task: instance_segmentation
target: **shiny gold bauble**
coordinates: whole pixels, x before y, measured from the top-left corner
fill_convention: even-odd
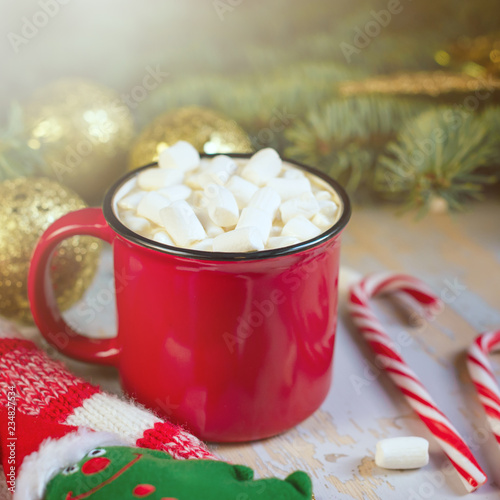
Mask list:
[[[129,160],[129,169],[133,169],[147,164],[157,160],[161,151],[180,140],[188,141],[200,152],[212,154],[219,153],[244,153],[253,151],[249,137],[236,122],[211,109],[193,106],[172,110],[161,115],[143,130],[136,140],[131,150]]]
[[[26,323],[32,322],[27,293],[27,279],[31,255],[39,237],[48,226],[66,213],[86,207],[85,202],[75,193],[66,187],[50,179],[22,177],[12,180],[0,182],[0,315]],[[55,253],[51,263],[51,274],[59,306],[63,311],[79,300],[95,275],[99,259],[100,241],[87,236],[76,236],[62,242]]]
[[[34,149],[40,149],[47,167],[44,174],[71,188],[91,204],[99,204],[106,190],[126,169],[126,159],[129,146],[133,136],[133,120],[129,109],[117,92],[104,86],[81,79],[63,79],[50,84],[36,92],[24,107],[25,124],[29,134],[28,145]]]

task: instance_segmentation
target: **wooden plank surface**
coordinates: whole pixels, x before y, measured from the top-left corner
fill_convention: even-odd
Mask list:
[[[410,332],[409,340],[402,343],[402,354],[422,379],[440,406],[465,438],[489,477],[489,482],[474,494],[474,498],[489,499],[500,498],[500,450],[493,440],[465,369],[464,352],[477,333],[500,326],[500,199],[480,203],[467,213],[454,216],[433,214],[418,222],[410,215],[395,217],[393,207],[356,207],[351,221],[343,237],[342,264],[363,274],[386,270],[410,273],[426,281],[446,302],[445,310],[432,321],[419,328],[409,328],[402,320],[403,315],[386,301],[378,301],[377,308],[393,339],[403,332]],[[346,316],[344,303],[341,299],[337,337],[333,387],[321,409],[297,427],[279,436],[255,443],[210,446],[224,459],[249,465],[262,477],[273,474],[282,477],[297,468],[306,470],[313,479],[316,499],[392,500],[447,499],[462,497],[464,491],[455,472],[450,470],[447,460],[425,428],[386,377],[374,366],[371,354]],[[382,438],[416,434],[430,439],[430,465],[418,471],[389,471],[376,468],[373,459],[376,442]],[[72,322],[93,336],[111,336],[114,328],[113,308],[110,303],[91,324],[82,325],[77,306],[68,315]],[[114,369],[96,367],[69,361],[71,369],[114,392],[120,392]],[[88,294],[95,294],[105,286],[111,276],[111,259],[108,251],[103,257],[99,276]],[[27,330],[28,335],[37,338],[37,331]],[[496,373],[500,376],[500,363],[494,363]]]

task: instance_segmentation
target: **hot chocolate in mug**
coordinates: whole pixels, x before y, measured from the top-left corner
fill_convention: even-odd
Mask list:
[[[287,159],[288,164],[319,177],[336,192],[341,203],[341,216],[333,226],[315,238],[287,247],[248,253],[215,253],[168,246],[146,238],[128,229],[118,218],[116,200],[121,188],[143,168],[127,174],[108,191],[102,208],[88,208],[67,214],[51,225],[41,238],[34,252],[29,275],[29,296],[35,322],[48,342],[68,356],[82,361],[117,366],[124,392],[139,402],[187,428],[203,440],[224,442],[245,441],[266,438],[291,428],[311,415],[323,402],[331,386],[337,311],[337,292],[341,233],[350,218],[350,202],[342,186],[321,172]],[[60,241],[75,235],[92,235],[110,243],[113,250],[116,293],[117,335],[110,339],[90,339],[77,333],[64,320],[57,306],[49,275],[50,259]],[[233,154],[233,158],[244,159],[251,155]]]

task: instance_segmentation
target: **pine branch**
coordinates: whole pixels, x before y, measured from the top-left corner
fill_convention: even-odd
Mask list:
[[[423,113],[405,125],[395,141],[387,146],[385,155],[379,158],[375,171],[374,186],[385,198],[406,200],[406,209],[420,208],[425,213],[433,197],[440,197],[446,200],[450,208],[457,210],[462,208],[464,200],[480,198],[485,185],[495,181],[491,173],[478,171],[479,167],[491,165],[500,159],[500,152],[494,136],[490,133],[484,119],[451,107],[433,109]]]
[[[403,123],[420,112],[424,106],[417,101],[400,99],[364,97],[355,97],[344,99],[335,99],[331,101],[320,110],[310,112],[305,121],[301,121],[285,133],[292,145],[285,151],[288,156],[322,168],[333,176],[346,184],[348,189],[352,191],[358,187],[361,181],[371,169],[377,156],[388,140],[392,139]]]

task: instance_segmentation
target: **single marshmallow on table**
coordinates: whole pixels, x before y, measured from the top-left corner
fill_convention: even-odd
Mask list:
[[[377,466],[388,469],[413,469],[425,466],[429,460],[428,450],[429,444],[426,439],[419,437],[397,437],[382,440],[377,442],[376,447],[375,462]]]
[[[213,240],[213,252],[247,252],[264,250],[264,244],[259,230],[254,227],[245,227],[238,229],[232,230],[218,236]]]
[[[215,184],[210,184],[204,191],[207,203],[208,214],[214,223],[222,227],[229,227],[234,226],[237,224],[239,216],[239,210],[233,194],[229,190],[222,186]]]
[[[259,151],[252,156],[241,172],[241,176],[251,182],[259,186],[263,186],[271,179],[278,176],[282,168],[282,161],[278,153],[273,148],[266,148]]]
[[[167,233],[172,238],[176,245],[183,247],[189,246],[195,242],[205,239],[207,235],[202,225],[196,216],[194,211],[190,205],[184,200],[179,200],[172,203],[160,211],[161,222]]]
[[[198,167],[200,163],[200,156],[197,150],[189,143],[185,141],[179,141],[177,142],[160,153],[158,163],[160,168],[165,169],[179,169],[183,171],[187,171],[192,170]]]

